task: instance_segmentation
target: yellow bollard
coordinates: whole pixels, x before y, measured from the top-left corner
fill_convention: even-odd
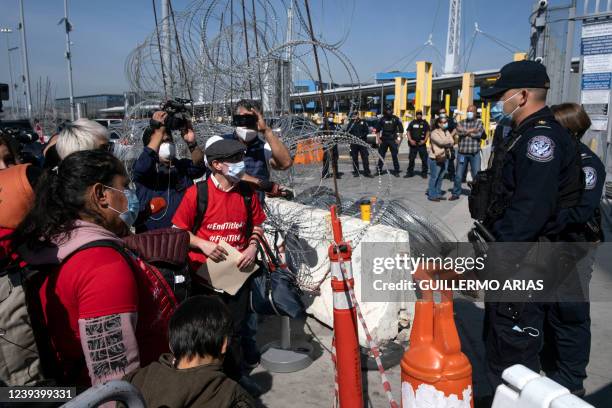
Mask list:
[[[365,199],[360,202],[360,204],[361,218],[363,222],[370,223],[371,219],[371,200]]]

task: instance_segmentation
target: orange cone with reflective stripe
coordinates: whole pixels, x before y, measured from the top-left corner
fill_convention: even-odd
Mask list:
[[[331,284],[333,293],[334,317],[333,323],[336,354],[336,368],[339,404],[340,408],[363,408],[363,402],[360,355],[357,326],[357,319],[355,306],[352,302],[347,288],[354,286],[354,281],[350,267],[345,268],[346,281],[341,270],[341,263],[351,264],[351,246],[343,240],[341,224],[336,212],[336,205],[330,207],[331,219],[334,241],[329,248],[329,252],[331,272]]]
[[[401,361],[402,403],[402,408],[439,407],[455,407],[468,408],[473,407],[472,374],[472,367],[466,355],[461,352],[461,345],[454,320],[453,311],[452,292],[442,292],[442,302],[434,304],[432,292],[424,292],[424,298],[416,302],[413,326],[410,338],[410,344]]]

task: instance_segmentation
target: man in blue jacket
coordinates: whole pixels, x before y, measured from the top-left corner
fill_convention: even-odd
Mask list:
[[[135,185],[141,208],[139,218],[136,223],[136,231],[141,232],[163,228],[170,228],[172,224],[172,218],[181,200],[186,189],[193,184],[193,180],[202,177],[206,171],[203,162],[203,152],[197,145],[194,132],[191,126],[181,130],[181,134],[191,153],[191,159],[176,159],[176,147],[171,135],[164,125],[167,116],[167,112],[159,111],[154,113],[151,125],[143,132],[143,151],[133,166],[133,181]],[[165,208],[155,214],[151,214],[150,205],[151,199],[161,196],[166,202]]]

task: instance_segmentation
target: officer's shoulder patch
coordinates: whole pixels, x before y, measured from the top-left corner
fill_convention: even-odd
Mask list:
[[[583,171],[585,176],[585,190],[590,190],[594,188],[595,188],[597,181],[597,173],[595,169],[593,167],[587,166],[588,167],[583,167]]]
[[[527,157],[535,161],[542,162],[547,162],[551,161],[554,157],[554,150],[555,146],[554,142],[550,138],[546,136],[540,135],[531,138],[528,142],[527,153]]]

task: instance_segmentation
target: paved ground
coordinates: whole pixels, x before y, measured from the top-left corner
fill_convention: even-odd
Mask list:
[[[260,406],[272,408],[290,406],[294,408],[332,406],[334,391],[334,372],[329,351],[333,332],[310,317],[306,322],[293,322],[292,331],[295,339],[308,340],[315,348],[313,364],[305,370],[289,374],[269,373],[259,366],[253,373],[253,378],[265,391],[260,400]],[[592,322],[592,337],[591,360],[585,385],[587,392],[586,400],[598,408],[612,406],[612,352],[610,340],[612,336],[612,318],[611,309],[612,295],[612,253],[599,252],[591,284],[593,298],[610,299],[611,302],[593,302],[591,306]],[[444,226],[454,233],[458,240],[464,240],[470,223],[465,195],[459,201],[434,203],[427,201],[425,195],[426,181],[418,177],[408,179],[384,176],[382,183],[391,183],[388,198],[400,198],[424,215],[438,220],[440,226]],[[483,345],[480,337],[483,317],[482,304],[458,301],[455,305],[456,322],[462,342],[462,347],[472,363],[474,370],[474,389],[476,396],[485,394],[489,390],[483,375]],[[339,185],[342,194],[357,197],[380,191],[379,181],[351,177],[349,163],[342,161],[340,168],[345,174]],[[370,370],[363,378],[364,393],[367,406],[376,407],[388,406],[386,397],[382,390],[378,373]],[[260,326],[259,343],[264,344],[278,337],[280,322],[274,318],[268,318]],[[388,372],[394,396],[400,401],[400,365],[394,365]],[[407,166],[405,155],[400,155],[403,173]],[[451,181],[444,181],[443,189],[452,188]],[[331,186],[331,181],[327,180],[326,184]]]

